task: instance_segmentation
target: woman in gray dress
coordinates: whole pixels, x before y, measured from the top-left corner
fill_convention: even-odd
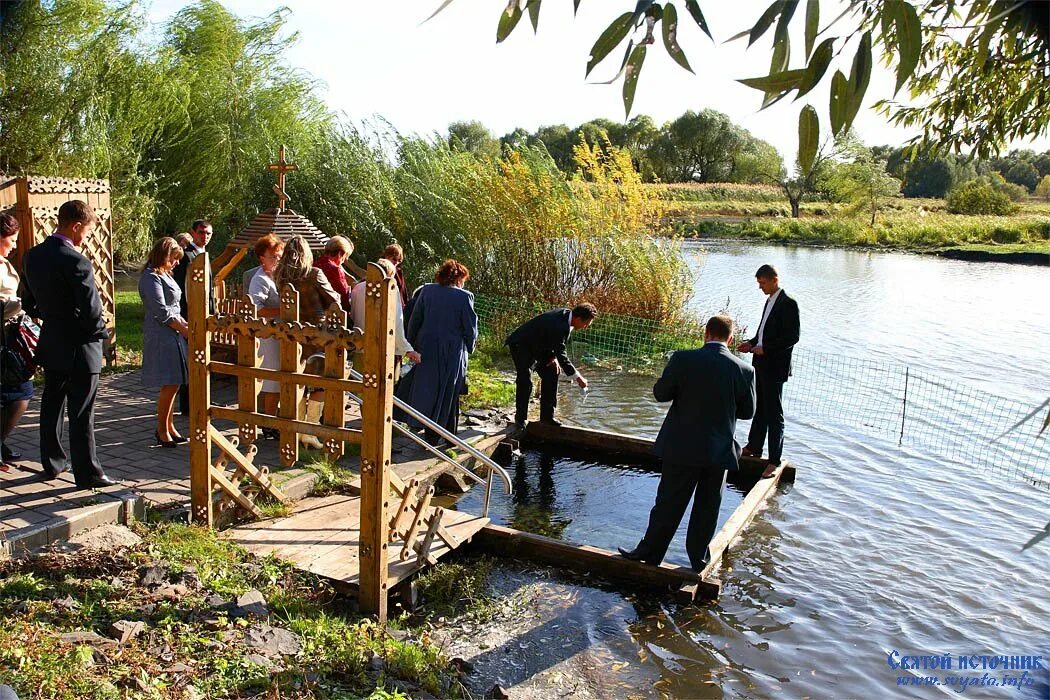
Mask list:
[[[159,446],[172,448],[188,440],[177,432],[173,420],[174,400],[181,385],[188,383],[187,358],[188,325],[180,313],[181,290],[172,276],[172,271],[183,255],[183,250],[174,238],[164,237],[156,241],[139,282],[139,293],[144,305],[142,379],[144,386],[159,389],[155,438]]]

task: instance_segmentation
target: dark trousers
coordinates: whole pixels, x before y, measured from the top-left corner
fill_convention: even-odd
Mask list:
[[[534,369],[540,379],[540,420],[553,418],[557,402],[557,395],[558,375],[554,368],[548,365],[538,365],[527,350],[518,346],[510,346],[511,355],[515,365],[516,373],[516,390],[515,423],[521,424],[527,420],[529,399],[531,398],[533,386],[531,376]]]
[[[640,553],[646,561],[655,564],[662,561],[684,514],[691,497],[693,502],[687,534],[686,547],[692,568],[700,572],[709,561],[708,546],[715,533],[727,472],[722,469],[668,464],[664,463],[655,502],[650,514],[648,527],[639,547]]]
[[[768,430],[769,443],[768,460],[779,465],[782,456],[785,421],[782,400],[784,382],[771,379],[760,372],[756,372],[756,392],[757,396],[756,411],[748,436],[747,447],[756,455],[761,454]]]
[[[96,454],[94,427],[94,408],[99,379],[99,374],[73,374],[45,369],[40,412],[40,439],[41,461],[45,471],[53,474],[62,471],[66,468],[67,453],[63,444],[64,414],[68,406],[70,452],[72,469],[77,485],[86,485],[105,475]]]

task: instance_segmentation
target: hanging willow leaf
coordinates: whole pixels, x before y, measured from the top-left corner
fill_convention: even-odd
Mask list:
[[[517,25],[523,14],[520,5],[516,2],[507,7],[501,14],[497,30],[497,43],[500,43],[506,39]]]
[[[526,7],[528,11],[532,25],[534,29],[534,34],[538,29],[538,23],[541,0],[529,0]]]
[[[831,83],[829,113],[833,136],[837,138],[842,134],[849,97],[849,83],[842,71],[836,70]]]
[[[753,78],[737,80],[748,86],[762,91],[768,93],[778,93],[792,89],[797,88],[805,72],[803,69],[797,69],[785,71],[771,75]]]
[[[818,46],[805,70],[805,74],[800,84],[796,99],[800,98],[809,92],[820,82],[829,66],[833,55],[834,37],[825,40]]]
[[[453,0],[444,0],[440,6],[424,21],[424,23],[434,18],[438,14],[444,10]]]
[[[748,47],[752,45],[766,32],[782,9],[782,0],[775,0],[767,9],[748,33],[749,39]]]
[[[786,70],[790,59],[790,43],[788,35],[775,39],[770,67],[770,74],[774,74],[782,72]]]
[[[598,38],[591,50],[590,59],[587,65],[585,76],[589,76],[590,72],[627,36],[633,24],[633,13],[627,12],[615,19]]]
[[[713,40],[713,37],[697,0],[686,0],[686,6],[691,15],[696,23],[709,38]]]
[[[574,15],[577,13],[581,0],[573,0],[574,6]]]
[[[914,71],[920,59],[922,44],[922,36],[921,23],[914,7],[908,2],[895,3],[896,8],[894,12],[899,61],[897,69],[896,83],[894,94],[895,96]]]
[[[863,34],[855,56],[849,81],[849,94],[843,127],[848,131],[861,107],[869,83],[872,66],[871,39],[871,34],[869,30]]]
[[[634,50],[627,63],[623,89],[623,99],[626,115],[630,115],[640,72],[646,55],[646,45],[639,45]]]
[[[816,111],[811,105],[806,105],[801,111],[799,116],[798,133],[799,146],[798,157],[799,165],[803,176],[808,176],[812,170],[816,157],[819,139],[819,119]]]
[[[678,24],[677,11],[673,4],[668,3],[663,7],[662,26],[662,33],[664,45],[669,55],[682,67],[691,72],[693,71],[687,59],[678,42],[677,36]]]
[[[820,0],[807,0],[807,7],[805,23],[805,51],[807,59],[812,55],[814,43],[819,30],[819,12]]]
[[[782,0],[782,5],[780,15],[775,33],[775,41],[787,37],[788,27],[791,19],[797,7],[799,0]]]

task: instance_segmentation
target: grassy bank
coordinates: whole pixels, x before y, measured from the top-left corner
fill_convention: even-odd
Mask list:
[[[0,636],[0,683],[11,685],[22,698],[105,700],[120,698],[205,698],[280,697],[288,698],[405,697],[428,693],[441,697],[460,697],[464,691],[455,667],[426,636],[426,616],[402,617],[388,633],[354,612],[353,602],[339,595],[322,580],[272,559],[257,560],[213,531],[174,524],[141,525],[142,542],[123,551],[81,551],[68,555],[50,552],[32,560],[0,564],[0,611],[5,621],[5,634]],[[261,594],[262,604],[238,605],[237,597],[253,590]],[[461,603],[440,589],[433,595],[443,609]],[[441,589],[442,573],[430,573],[431,583]],[[122,640],[121,628],[136,627],[142,626]],[[262,643],[277,638],[279,645]]]
[[[1034,256],[1034,262],[1050,253],[1050,203],[1032,199],[1021,202],[1017,213],[1009,216],[972,216],[947,213],[944,200],[899,198],[888,201],[872,227],[863,219],[849,216],[842,204],[823,202],[803,202],[799,219],[789,218],[789,206],[777,188],[762,186],[730,185],[655,185],[667,206],[666,215],[675,232],[689,238],[741,238],[780,243],[897,249],[971,256],[975,259]]]

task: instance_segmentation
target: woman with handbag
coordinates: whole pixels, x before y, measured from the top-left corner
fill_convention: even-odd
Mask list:
[[[10,329],[17,329],[22,317],[21,303],[18,296],[19,276],[8,256],[18,243],[19,224],[16,218],[10,214],[4,212],[0,217],[0,301],[4,337],[6,341]],[[32,377],[17,383],[4,383],[0,388],[0,452],[2,456],[0,463],[0,471],[9,471],[10,465],[20,459],[22,455],[12,450],[8,443],[8,439],[23,415],[33,394]]]
[[[171,272],[183,255],[183,250],[174,238],[164,237],[156,241],[139,281],[139,293],[144,305],[143,336],[142,383],[149,387],[158,389],[155,439],[158,446],[172,448],[189,440],[178,433],[173,422],[174,401],[181,385],[187,383],[187,348],[188,326],[180,311],[181,291]]]

